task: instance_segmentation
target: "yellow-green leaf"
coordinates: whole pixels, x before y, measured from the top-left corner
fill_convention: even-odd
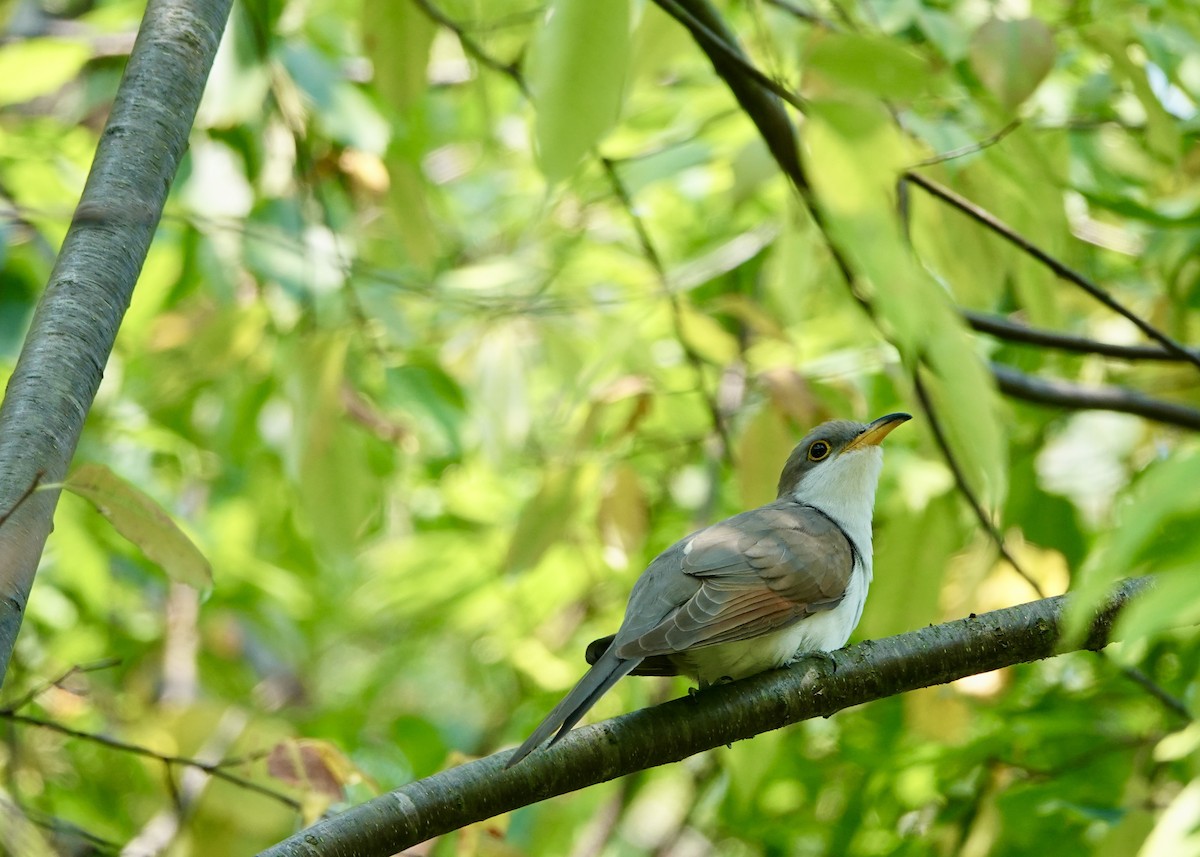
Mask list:
[[[899,44],[895,39],[849,33],[827,33],[821,30],[815,37],[805,59],[806,70],[817,73],[819,78],[843,86],[894,99],[908,99],[920,94],[930,82],[931,77],[927,63],[918,55]]]
[[[539,30],[530,48],[528,80],[536,110],[536,137],[541,168],[549,181],[556,182],[569,176],[585,154],[615,122],[620,112],[629,62],[631,37],[628,0],[552,0],[545,23]]]
[[[894,181],[904,163],[912,157],[907,145],[881,109],[864,103],[812,101],[805,136],[810,174],[834,239],[857,273],[856,286],[871,302],[880,325],[911,370],[919,366],[952,449],[973,488],[992,505],[999,504],[1006,490],[1005,449],[995,387],[948,295],[915,260],[895,214]]]
[[[173,579],[200,589],[212,586],[212,571],[208,561],[196,546],[155,500],[102,465],[86,464],[77,469],[62,483],[62,487],[91,503],[113,526],[122,536],[135,545],[154,563]]]
[[[37,38],[5,45],[0,55],[0,105],[18,104],[54,92],[74,78],[92,54],[87,45],[79,42],[47,38]]]

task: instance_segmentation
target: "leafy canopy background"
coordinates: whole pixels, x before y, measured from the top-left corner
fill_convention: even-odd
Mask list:
[[[633,578],[655,552],[696,526],[768,499],[789,447],[818,420],[920,409],[917,376],[969,489],[994,516],[1010,554],[1047,594],[1152,569],[1163,578],[1111,660],[1080,654],[895,698],[537,806],[442,840],[437,853],[652,854],[1044,854],[1177,854],[1197,818],[1196,731],[1112,663],[1134,665],[1195,711],[1196,632],[1161,630],[1196,618],[1200,456],[1184,430],[1127,415],[1039,408],[1000,398],[985,361],[1090,387],[1116,384],[1168,402],[1197,404],[1196,366],[1055,352],[969,333],[961,309],[1113,342],[1138,342],[1137,330],[977,223],[898,179],[906,168],[953,188],[1109,290],[1139,317],[1181,341],[1194,341],[1199,301],[1196,101],[1200,96],[1200,13],[1189,2],[732,4],[720,9],[757,66],[801,97],[800,151],[822,227],[784,179],[755,128],[685,30],[649,3],[310,2],[237,4],[180,174],[77,456],[108,467],[167,508],[212,564],[214,585],[203,594],[170,579],[81,499],[64,496],[18,646],[8,693],[24,716],[179,756],[235,760],[224,769],[276,794],[217,779],[190,788],[182,767],[7,717],[4,847],[17,853],[118,852],[162,812],[182,820],[168,853],[249,853],[329,808],[519,740],[581,672],[584,643],[615,628]],[[0,55],[0,366],[8,371],[71,214],[142,9],[136,2],[7,3]],[[892,438],[876,518],[876,582],[858,635],[875,637],[1035,597],[964,503],[925,414]],[[600,717],[657,701],[682,688],[642,679],[625,681],[597,707]],[[116,658],[48,688],[46,678]]]

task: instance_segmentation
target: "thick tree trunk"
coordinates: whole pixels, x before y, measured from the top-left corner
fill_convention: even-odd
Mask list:
[[[384,857],[460,827],[558,795],[683,758],[764,732],[895,694],[1046,657],[1064,650],[1059,637],[1066,596],[1059,596],[857,645],[832,654],[829,659],[810,659],[788,669],[774,671],[574,731],[557,746],[537,752],[512,769],[504,769],[509,750],[446,771],[395,790],[320,823],[263,852],[260,857]],[[1116,615],[1132,596],[1149,585],[1147,578],[1126,581],[1096,617],[1086,638],[1072,643],[1068,648],[1097,650],[1107,644]]]
[[[58,490],[28,492],[35,483],[58,483],[65,476],[177,170],[231,5],[231,0],[150,0],[77,210],[33,320],[0,409],[0,514],[8,515],[0,526],[0,684],[7,668],[57,502]]]

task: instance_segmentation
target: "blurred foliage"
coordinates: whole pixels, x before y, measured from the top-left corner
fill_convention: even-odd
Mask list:
[[[894,181],[905,166],[967,148],[922,171],[991,211],[1171,335],[1197,342],[1200,227],[1200,12],[1192,0],[980,3],[969,0],[732,3],[721,8],[760,68],[798,86],[808,105],[803,156],[837,245],[863,274],[854,296],[748,120],[685,31],[650,3],[504,0],[244,2],[236,4],[181,171],[76,457],[166,508],[212,564],[212,591],[199,596],[118,536],[86,501],[63,495],[5,691],[24,714],[173,755],[236,760],[225,770],[290,797],[297,808],[221,778],[190,785],[184,768],[18,722],[5,725],[2,847],[16,854],[116,852],[164,815],[180,822],[164,854],[244,854],[275,841],[321,812],[521,740],[582,671],[585,643],[616,628],[631,581],[655,553],[691,529],[771,497],[780,463],[815,421],[917,409],[911,378],[919,360],[950,442],[1024,568],[1049,594],[1077,583],[1094,592],[1127,573],[1162,572],[1162,587],[1128,621],[1134,638],[1104,656],[1075,654],[877,703],[536,806],[442,839],[435,854],[734,855],[1030,854],[1195,855],[1200,734],[1120,670],[1134,666],[1196,712],[1197,630],[1200,594],[1196,440],[1176,429],[1121,415],[1043,409],[998,399],[982,358],[1081,383],[1126,385],[1165,399],[1200,405],[1195,367],[1056,353],[970,335],[954,310],[963,306],[1110,341],[1135,341],[1135,329],[959,213],[913,189],[900,227]],[[7,375],[68,223],[142,10],[130,0],[0,2],[0,369]],[[876,515],[876,579],[858,637],[880,636],[1034,597],[981,531],[921,417],[892,437]],[[682,691],[658,679],[627,679],[596,708],[602,718]],[[1016,117],[1021,124],[992,146],[975,147]]]

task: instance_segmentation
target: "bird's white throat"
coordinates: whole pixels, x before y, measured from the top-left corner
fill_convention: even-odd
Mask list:
[[[791,495],[796,501],[816,507],[836,521],[853,541],[855,546],[861,553],[869,581],[871,572],[872,538],[872,519],[875,495],[882,467],[883,455],[880,446],[870,446],[845,453],[823,467],[817,467],[805,474]]]

